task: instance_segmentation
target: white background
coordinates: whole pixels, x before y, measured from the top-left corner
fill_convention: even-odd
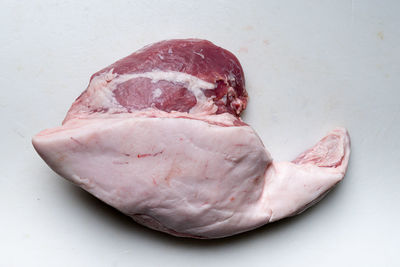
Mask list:
[[[0,120],[1,124],[0,183],[0,266],[400,266],[399,244],[400,198],[400,1],[334,1],[134,1],[4,1],[0,1]],[[243,119],[254,127],[275,159],[289,160],[313,144],[328,131],[337,126],[347,126],[352,139],[352,153],[347,175],[342,183],[317,205],[301,215],[234,237],[212,241],[180,239],[146,229],[53,173],[33,150],[30,141],[32,136],[41,130],[59,125],[71,103],[86,87],[91,74],[149,43],[165,39],[189,37],[206,38],[238,55],[244,68],[250,100]]]

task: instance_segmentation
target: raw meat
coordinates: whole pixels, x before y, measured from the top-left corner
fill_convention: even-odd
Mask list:
[[[279,162],[272,159],[254,130],[240,119],[240,113],[246,108],[247,96],[243,72],[239,62],[233,54],[205,40],[188,39],[164,41],[150,45],[98,72],[92,76],[88,87],[74,103],[68,113],[62,126],[42,131],[33,138],[33,144],[38,153],[54,171],[145,226],[177,236],[200,238],[218,238],[240,233],[301,212],[321,198],[344,177],[350,155],[350,143],[347,131],[342,128],[335,129],[314,146],[290,162]]]

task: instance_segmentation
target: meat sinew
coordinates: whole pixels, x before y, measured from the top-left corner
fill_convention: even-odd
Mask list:
[[[92,76],[88,87],[73,104],[63,122],[62,126],[42,131],[33,138],[33,144],[38,153],[54,171],[145,226],[177,236],[200,238],[219,238],[243,232],[280,219],[300,213],[320,199],[344,177],[350,155],[350,143],[347,131],[342,128],[335,129],[310,149],[291,162],[278,162],[273,160],[254,130],[240,119],[240,113],[246,108],[247,100],[243,71],[237,58],[230,52],[204,40],[188,39],[163,41],[148,46],[96,73]]]

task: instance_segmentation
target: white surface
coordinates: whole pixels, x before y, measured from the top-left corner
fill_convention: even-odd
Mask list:
[[[0,3],[0,98],[1,144],[0,193],[1,203],[0,252],[0,266],[268,266],[399,266],[400,177],[399,173],[400,151],[400,34],[400,1],[267,1],[150,1],[10,1]],[[352,138],[352,153],[348,173],[343,182],[316,206],[301,215],[236,237],[211,241],[200,241],[175,238],[143,228],[53,173],[34,151],[30,143],[31,136],[43,129],[59,125],[71,103],[86,87],[91,74],[148,43],[177,37],[194,37],[205,38],[237,54],[244,68],[251,100],[244,119],[256,129],[275,159],[290,159],[313,144],[329,130],[340,125],[347,127]]]

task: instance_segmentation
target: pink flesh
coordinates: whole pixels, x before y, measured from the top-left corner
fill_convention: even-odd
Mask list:
[[[114,92],[115,100],[130,111],[139,110],[152,107],[153,106],[158,109],[169,112],[171,111],[188,112],[196,103],[196,99],[192,93],[188,92],[183,84],[167,82],[165,81],[152,82],[151,79],[145,78],[136,78],[123,83],[119,84]],[[157,89],[166,97],[152,98]],[[146,90],[142,90],[142,88],[146,88]]]
[[[42,131],[33,138],[33,145],[39,154],[53,170],[115,208],[130,216],[136,221],[151,228],[174,235],[197,238],[218,238],[250,230],[270,222],[299,213],[320,199],[343,178],[346,171],[350,152],[350,141],[347,131],[341,128],[335,129],[312,148],[306,151],[291,162],[278,162],[273,160],[252,128],[243,122],[238,116],[247,103],[243,72],[237,59],[229,52],[203,40],[190,39],[165,41],[148,46],[93,75],[87,90],[73,104],[62,126]]]
[[[100,72],[108,71],[113,68],[115,73],[121,74],[151,71],[155,69],[166,71],[174,71],[183,72],[197,77],[208,82],[219,85],[218,94],[212,92],[208,97],[217,96],[216,101],[226,94],[229,87],[234,89],[235,98],[239,98],[244,101],[244,107],[236,108],[230,107],[229,102],[225,105],[218,100],[219,109],[216,113],[228,112],[236,115],[246,108],[245,107],[247,100],[247,93],[244,86],[244,76],[242,68],[238,60],[233,54],[226,50],[216,46],[210,42],[205,40],[191,39],[186,40],[172,40],[159,42],[148,46],[129,56],[118,61]],[[176,104],[181,105],[177,100]]]
[[[247,102],[247,93],[244,86],[244,76],[242,68],[238,60],[232,53],[205,40],[191,39],[185,40],[171,40],[159,42],[145,47],[92,75],[91,80],[100,75],[111,72],[116,76],[146,73],[155,71],[174,72],[184,73],[198,78],[215,86],[212,90],[205,88],[201,89],[208,99],[213,102],[216,108],[211,114],[218,114],[227,112],[238,116],[245,109]],[[163,80],[156,82],[140,77],[118,84],[114,92],[115,106],[119,104],[125,113],[146,108],[154,107],[160,110],[168,112],[172,111],[187,112],[196,105],[196,99],[183,83],[170,82]],[[91,93],[85,90],[72,106],[65,121],[73,117],[78,113],[83,111],[83,105],[86,113],[103,111],[107,111],[108,107],[104,109],[94,106]],[[163,95],[154,99],[151,94],[159,87]]]

